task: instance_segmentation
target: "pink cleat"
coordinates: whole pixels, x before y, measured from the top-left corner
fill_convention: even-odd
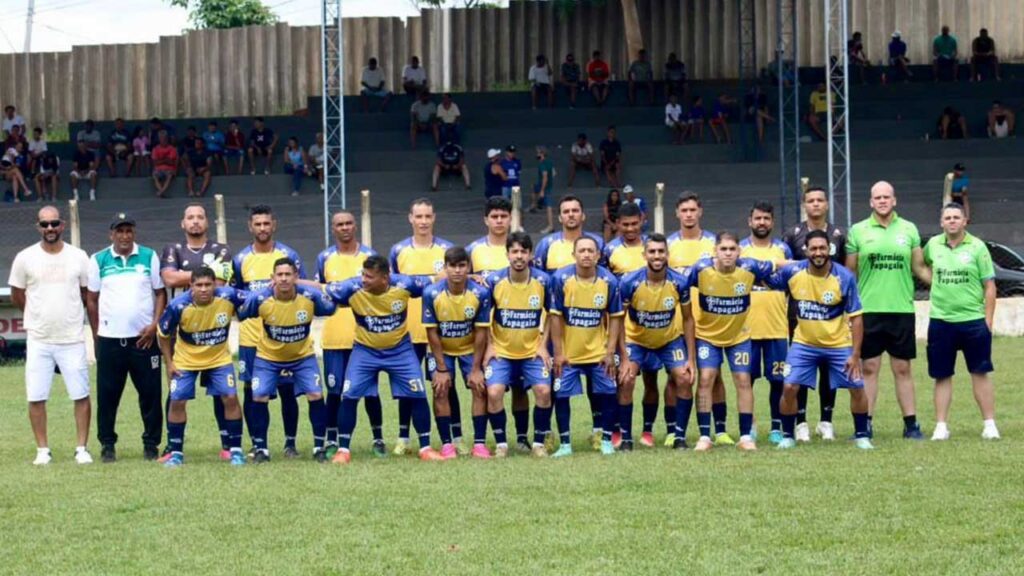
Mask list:
[[[222,449],[219,453],[219,459],[222,461],[230,461],[231,459],[231,454],[230,450],[228,450]]]
[[[458,455],[455,445],[449,443],[443,445],[440,453],[442,458],[446,460],[456,459]]]
[[[485,445],[481,444],[475,444],[472,449],[471,454],[472,458],[479,459],[491,459],[492,456],[489,450]]]

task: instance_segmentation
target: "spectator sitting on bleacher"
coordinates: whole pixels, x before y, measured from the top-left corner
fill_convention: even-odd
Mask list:
[[[981,80],[981,75],[979,69],[991,68],[997,81],[1001,81],[999,66],[999,60],[996,53],[996,48],[994,39],[989,36],[987,29],[980,29],[979,36],[972,41],[971,74],[970,81]]]
[[[960,204],[964,207],[965,219],[970,222],[970,205],[968,196],[969,180],[964,164],[958,162],[953,169],[953,180],[951,190],[950,201]]]
[[[441,176],[446,174],[461,175],[463,179],[466,191],[471,189],[470,174],[468,169],[465,164],[463,148],[451,140],[447,140],[439,149],[437,155],[437,160],[432,172],[432,191],[438,191],[439,183]]]
[[[439,122],[439,134],[442,141],[450,140],[457,143],[460,141],[459,127],[461,116],[461,112],[457,104],[454,103],[450,93],[445,93],[442,97],[442,102],[437,111],[437,115]]]
[[[41,127],[35,127],[33,131],[33,138],[29,140],[27,148],[29,155],[31,169],[33,173],[37,172],[39,163],[43,154],[48,151],[48,145]]]
[[[673,132],[673,144],[679,145],[683,143],[687,133],[689,124],[684,120],[682,106],[678,104],[678,99],[675,94],[671,94],[668,98],[668,102],[665,107],[665,123]]]
[[[507,177],[501,165],[502,157],[501,150],[492,148],[488,150],[487,155],[488,160],[484,168],[484,176],[485,196],[488,198],[502,195],[502,190]]]
[[[575,108],[577,93],[582,84],[581,79],[582,72],[579,64],[575,60],[573,53],[568,53],[565,57],[565,61],[561,64],[559,82],[565,87],[569,97],[569,105],[570,109]]]
[[[653,73],[651,64],[648,60],[646,50],[640,49],[637,55],[637,59],[631,63],[628,72],[628,97],[631,105],[635,104],[637,87],[647,90],[649,105],[653,106],[655,102],[654,90]]]
[[[602,223],[603,233],[603,237],[606,243],[610,241],[617,233],[616,228],[618,216],[618,212],[622,204],[621,196],[618,189],[611,189],[607,194],[605,202],[602,207],[603,211],[603,218]]]
[[[24,133],[24,128],[20,125],[13,125],[4,140],[2,146],[4,152],[15,147],[19,142],[27,142]]]
[[[204,138],[196,138],[193,143],[193,148],[186,150],[185,156],[186,182],[188,197],[193,198],[204,197],[212,179],[213,156],[206,148],[206,144]],[[201,188],[198,192],[195,191],[194,182],[197,176],[202,179]]]
[[[90,185],[89,200],[95,201],[99,161],[94,153],[88,148],[86,140],[78,140],[75,151],[72,157],[72,168],[69,174],[72,188],[72,195],[75,200],[79,199],[78,186],[79,180],[88,180]]]
[[[668,55],[667,61],[664,66],[665,94],[666,102],[672,94],[682,101],[686,101],[687,80],[685,64],[677,58],[677,54],[673,52]]]
[[[248,138],[249,144],[248,151],[248,155],[250,163],[250,174],[255,176],[257,168],[256,163],[256,158],[261,156],[265,158],[264,170],[264,175],[269,175],[271,171],[275,148],[278,143],[278,137],[271,128],[265,126],[263,117],[256,117],[254,120],[254,126],[250,133]]]
[[[176,135],[173,126],[166,124],[157,117],[153,117],[150,121],[150,126],[148,135],[148,139],[150,144],[150,151],[159,141],[159,136],[161,132],[166,132],[168,143],[173,146],[176,142]]]
[[[940,138],[944,140],[949,139],[966,139],[969,137],[968,128],[965,118],[955,109],[951,106],[944,107],[944,109],[938,121],[938,129]]]
[[[200,139],[197,133],[197,129],[193,126],[188,126],[186,130],[186,135],[178,143],[179,160],[181,164],[181,167],[187,169],[189,162],[188,153],[195,149],[195,142]]]
[[[934,38],[932,50],[933,56],[933,70],[936,83],[940,78],[940,73],[942,68],[951,68],[953,81],[958,81],[958,49],[956,37],[949,34],[949,26],[943,26],[940,34]]]
[[[1005,138],[1014,134],[1015,122],[1015,115],[1010,109],[1003,106],[1000,101],[996,100],[993,104],[987,115],[987,131],[990,138]]]
[[[858,68],[861,83],[866,84],[866,70],[871,67],[871,63],[864,50],[861,32],[854,32],[851,39],[847,41],[847,50],[850,64]]]
[[[601,142],[599,146],[601,157],[601,170],[608,179],[610,185],[617,188],[621,187],[620,180],[623,171],[622,152],[621,142],[617,139],[615,126],[608,126],[606,139]]]
[[[370,58],[368,61],[368,66],[363,69],[361,76],[361,85],[360,98],[364,112],[369,113],[369,97],[373,97],[381,101],[379,111],[384,112],[392,94],[385,87],[385,77],[383,72],[378,66],[377,58]]]
[[[132,142],[132,151],[135,170],[136,175],[149,174],[151,170],[149,161],[150,151],[150,142],[149,137],[145,130],[141,126],[137,126],[134,131]]]
[[[122,118],[116,118],[114,128],[107,138],[106,161],[109,173],[113,177],[117,177],[117,161],[124,161],[126,166],[125,173],[126,176],[130,174],[132,165],[131,136],[126,129]]]
[[[292,177],[291,181],[292,186],[291,197],[300,196],[302,180],[306,172],[306,168],[309,164],[308,158],[306,152],[299,144],[297,138],[293,136],[288,138],[283,154],[284,172]]]
[[[56,154],[47,150],[39,158],[36,163],[36,174],[35,176],[36,188],[40,200],[44,201],[48,200],[52,202],[56,201],[60,177],[59,173],[60,161]],[[51,192],[47,194],[48,183]]]
[[[586,133],[579,133],[576,140],[571,147],[570,163],[567,187],[571,189],[576,175],[577,168],[585,168],[593,173],[595,187],[600,186],[600,178],[596,161],[593,147],[588,140]]]
[[[102,135],[95,127],[95,123],[90,119],[84,123],[84,129],[77,132],[76,139],[76,143],[85,143],[86,147],[94,156],[97,163],[97,170],[102,156]]]
[[[152,176],[158,198],[164,198],[177,172],[179,158],[177,150],[171,143],[169,136],[166,131],[160,131],[157,137],[157,143],[153,148],[151,154],[153,170]]]
[[[307,150],[307,156],[309,160],[309,164],[307,167],[307,174],[311,177],[316,177],[321,189],[323,189],[325,154],[323,138],[323,132],[316,132],[315,141]]]
[[[241,174],[243,170],[245,155],[245,145],[246,143],[244,134],[240,130],[238,121],[234,119],[230,121],[228,130],[225,136],[225,149],[224,154],[226,163],[229,158],[237,158],[237,169],[236,174]]]
[[[689,131],[690,137],[696,137],[697,141],[702,143],[703,141],[706,112],[703,103],[702,97],[698,95],[693,98],[690,109],[687,116],[687,121],[689,125]]]
[[[598,50],[593,51],[591,60],[588,62],[586,71],[587,75],[588,87],[598,106],[603,106],[609,95],[610,68],[607,62],[601,58],[601,52]]]
[[[767,99],[767,95],[763,92],[758,84],[755,84],[745,96],[744,101],[745,112],[747,120],[755,122],[759,142],[764,143],[765,128],[765,124],[776,121],[769,111]]]
[[[727,123],[729,117],[730,109],[736,105],[736,100],[725,93],[720,93],[713,104],[711,116],[708,122],[714,137],[717,145],[722,142],[723,134],[725,143],[731,143],[729,128]],[[719,126],[724,134],[719,133]]]
[[[440,141],[439,128],[437,122],[437,105],[433,102],[429,92],[424,91],[419,94],[419,98],[413,103],[410,109],[410,143],[412,148],[416,149],[416,141],[418,133],[430,131],[432,133],[435,147],[440,147]]]
[[[554,107],[554,91],[552,87],[553,74],[551,68],[544,55],[541,54],[536,56],[535,64],[529,69],[528,76],[528,80],[531,84],[531,100],[532,108],[536,110],[538,101],[542,94],[546,96],[548,108]]]
[[[827,140],[825,133],[828,121],[828,95],[825,83],[819,83],[814,91],[809,95],[809,110],[807,116],[807,124],[818,137],[823,140]]]
[[[907,53],[907,44],[901,40],[901,31],[897,30],[893,32],[891,40],[888,46],[889,66],[894,68],[900,72],[905,82],[909,82],[909,80],[913,75],[909,68],[909,60],[906,55]]]
[[[4,109],[4,113],[2,123],[0,123],[0,127],[4,135],[9,134],[14,126],[20,127],[21,133],[24,134],[27,128],[27,124],[24,118],[20,115],[16,113],[16,109],[14,105],[7,105]]]
[[[207,130],[203,133],[202,138],[205,144],[205,148],[215,163],[219,161],[222,165],[224,174],[228,174],[228,166],[226,158],[224,154],[225,140],[225,136],[218,128],[216,121],[210,121],[207,126]]]
[[[426,72],[424,68],[420,66],[420,62],[418,56],[412,56],[409,64],[403,67],[402,76],[403,89],[407,95],[417,97],[419,94],[428,90],[428,81]]]
[[[29,162],[27,153],[23,142],[18,140],[14,147],[7,148],[0,161],[0,171],[2,171],[3,179],[11,183],[12,189],[12,198],[13,202],[20,202],[22,198],[28,198],[32,193],[27,184],[25,172]]]

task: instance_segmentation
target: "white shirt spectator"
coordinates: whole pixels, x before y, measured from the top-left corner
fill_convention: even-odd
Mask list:
[[[437,107],[437,117],[445,124],[451,124],[455,123],[461,114],[457,104],[452,102],[449,108],[446,108],[443,104]]]
[[[42,138],[38,140],[33,139],[29,140],[28,147],[28,152],[33,156],[37,156],[47,151],[48,149],[46,139]]]
[[[109,338],[135,338],[146,327],[154,322],[154,290],[165,288],[160,275],[160,257],[151,249],[134,244],[128,257],[119,256],[111,246],[93,255],[89,261],[88,290],[99,293],[99,336]]]
[[[384,82],[384,73],[380,67],[371,70],[369,67],[363,69],[361,80],[361,83],[369,86],[371,90],[377,90],[378,86],[382,86],[382,82]]]
[[[408,82],[412,82],[416,85],[421,86],[426,84],[427,80],[427,75],[424,68],[421,66],[413,69],[411,65],[407,65],[403,68],[402,75],[403,83]]]
[[[574,143],[571,148],[571,153],[574,159],[588,161],[593,157],[594,150],[589,141],[581,147],[578,143]]]
[[[9,133],[12,127],[16,125],[22,127],[21,133],[25,136],[26,121],[21,115],[15,114],[13,118],[9,118],[4,114],[1,126],[4,133]]]
[[[671,127],[680,122],[682,115],[682,107],[679,103],[675,104],[670,103],[665,106],[665,125]]]
[[[528,75],[528,80],[532,83],[536,84],[549,85],[551,84],[551,67],[545,64],[543,67],[535,65],[530,68]]]
[[[42,249],[41,242],[21,250],[14,259],[8,282],[10,286],[26,290],[24,325],[29,339],[35,342],[51,344],[70,344],[84,342],[85,310],[82,302],[81,289],[88,286],[89,256],[82,250],[65,242],[59,253],[51,254]]]

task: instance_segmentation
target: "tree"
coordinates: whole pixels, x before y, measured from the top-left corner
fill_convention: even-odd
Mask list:
[[[277,20],[277,16],[259,0],[166,0],[173,6],[184,8],[189,11],[189,20],[195,29],[222,29],[256,25],[274,24]]]

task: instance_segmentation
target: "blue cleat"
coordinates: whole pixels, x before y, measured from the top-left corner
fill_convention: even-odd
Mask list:
[[[924,436],[920,429],[919,425],[916,424],[910,427],[905,427],[903,433],[903,438],[913,440],[924,440]]]
[[[783,438],[783,433],[779,430],[772,430],[769,435],[768,439],[770,444],[776,445],[780,444]]]
[[[238,450],[234,450],[230,452],[230,457],[229,461],[231,465],[236,467],[243,466],[248,462],[245,455],[242,451]]]
[[[571,445],[567,444],[562,444],[558,449],[552,456],[554,458],[562,458],[571,456],[573,453]]]
[[[780,442],[777,445],[777,449],[782,450],[786,450],[793,449],[796,445],[796,441],[792,438],[782,438]]]
[[[615,448],[613,442],[607,441],[602,440],[600,447],[600,451],[602,455],[611,455],[615,454]]]
[[[856,438],[854,442],[856,447],[863,450],[872,450],[875,448],[871,442],[870,438],[864,437],[860,438]]]
[[[179,452],[172,452],[169,456],[164,462],[163,464],[165,468],[180,468],[183,464],[183,454]]]

